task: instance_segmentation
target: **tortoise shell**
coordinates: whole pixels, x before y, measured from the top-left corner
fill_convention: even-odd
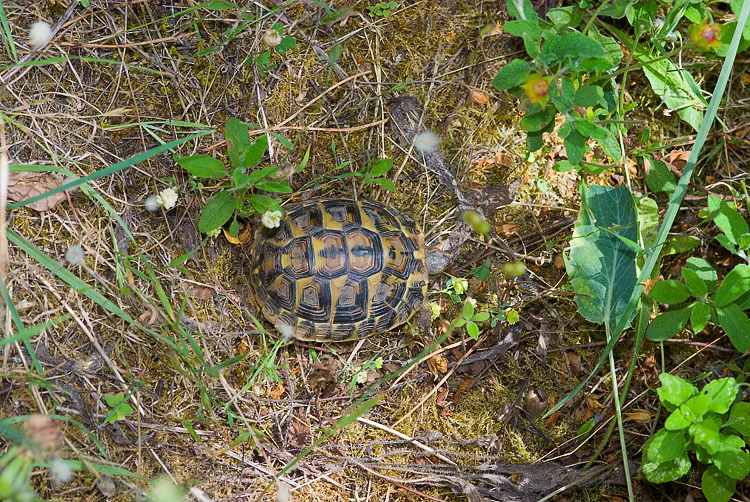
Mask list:
[[[414,220],[394,209],[374,201],[323,198],[290,205],[278,228],[259,230],[252,247],[251,284],[265,316],[285,336],[301,340],[344,341],[385,332],[405,322],[423,305],[427,288],[427,270],[425,265],[424,236]]]

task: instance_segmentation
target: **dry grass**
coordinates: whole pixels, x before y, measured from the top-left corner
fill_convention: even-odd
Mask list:
[[[529,390],[548,394],[544,408],[562,398],[594,364],[601,335],[576,317],[571,296],[557,288],[565,273],[553,261],[563,251],[565,233],[548,238],[555,224],[576,214],[575,179],[549,171],[545,158],[525,161],[516,102],[493,92],[489,82],[515,45],[506,35],[477,40],[479,27],[504,20],[498,2],[408,2],[387,19],[372,19],[361,1],[335,23],[320,24],[326,13],[314,2],[290,2],[272,12],[273,2],[248,2],[244,10],[260,21],[245,22],[237,10],[192,10],[165,2],[92,2],[92,7],[71,9],[54,1],[4,5],[19,53],[32,61],[61,58],[58,63],[8,68],[0,73],[10,163],[43,165],[79,178],[196,131],[215,131],[175,148],[175,157],[207,152],[225,160],[222,130],[229,116],[277,131],[296,143],[292,153],[273,141],[269,162],[294,168],[310,146],[309,168],[288,178],[295,189],[323,175],[317,186],[298,196],[360,196],[384,199],[414,215],[435,240],[456,228],[453,197],[407,157],[386,124],[385,104],[392,95],[408,92],[425,102],[425,123],[443,136],[443,148],[465,187],[499,184],[523,177],[519,202],[491,217],[536,274],[531,296],[500,277],[470,284],[486,306],[493,292],[503,299],[521,298],[522,327],[509,351],[457,365],[466,355],[485,354],[510,332],[507,323],[483,330],[478,343],[453,335],[437,362],[416,364],[402,380],[376,383],[382,377],[410,363],[434,338],[407,331],[342,345],[284,343],[260,329],[244,269],[248,251],[221,238],[204,240],[196,229],[200,211],[217,186],[198,186],[167,152],[87,183],[51,210],[13,209],[8,226],[58,264],[47,267],[17,245],[11,245],[6,285],[25,328],[66,316],[65,320],[30,337],[37,367],[21,341],[5,347],[0,364],[0,417],[46,414],[63,416],[61,457],[84,462],[72,481],[57,486],[46,471],[34,481],[40,497],[61,500],[135,500],[148,490],[149,480],[163,476],[212,500],[274,500],[279,486],[290,486],[295,500],[464,500],[456,477],[427,467],[529,462],[554,456],[570,465],[592,454],[596,440],[578,448],[572,439],[580,426],[596,414],[605,426],[611,418],[609,386],[601,382],[549,420],[530,420],[524,409]],[[343,161],[355,172],[382,157],[395,158],[393,195],[361,186],[355,178],[333,179],[324,175]],[[262,33],[279,21],[298,44],[288,54],[270,56],[275,67],[263,75],[254,64],[242,65],[262,52]],[[481,241],[474,241],[453,266],[452,273],[461,277],[488,259],[497,271],[505,258]],[[30,22],[62,22],[53,42],[39,52],[31,52],[24,37]],[[110,410],[103,395],[125,393],[134,411],[115,427],[101,427]],[[146,197],[172,186],[181,196],[175,210],[150,213],[143,208]],[[342,421],[365,396],[380,395],[380,402],[363,416],[373,423]],[[652,353],[645,353],[632,397],[653,382]],[[367,384],[353,384],[354,372],[380,357],[384,367],[370,370]],[[66,263],[66,251],[77,243],[86,251],[82,264]],[[443,318],[449,322],[460,308],[442,294]],[[470,86],[489,96],[487,107],[470,102]],[[336,42],[344,46],[341,59],[330,65],[325,58]],[[7,308],[2,319],[6,335],[18,331]],[[197,252],[180,267],[169,263],[194,248]],[[647,427],[630,421],[633,438],[649,433]],[[60,270],[80,278],[86,287],[72,287]],[[118,466],[136,476],[109,474],[103,466]],[[280,472],[304,451],[305,455],[289,472]],[[604,462],[614,462],[616,451],[605,450]],[[396,435],[396,431],[425,445],[427,450]],[[602,496],[597,489],[589,489],[593,501]],[[551,350],[537,349],[540,339]],[[536,182],[546,179],[547,192]]]

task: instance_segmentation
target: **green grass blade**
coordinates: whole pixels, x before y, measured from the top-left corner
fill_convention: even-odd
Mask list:
[[[2,33],[3,42],[8,53],[11,59],[16,62],[18,61],[15,45],[13,41],[12,31],[5,12],[2,2],[0,2],[0,29]]]
[[[171,150],[184,143],[214,132],[214,130],[211,130],[198,133],[163,144],[102,169],[94,172],[86,176],[73,180],[61,186],[44,193],[19,202],[8,204],[7,208],[15,208],[24,206],[52,195],[56,193],[74,188],[89,181],[112,174],[149,159],[163,152]]]

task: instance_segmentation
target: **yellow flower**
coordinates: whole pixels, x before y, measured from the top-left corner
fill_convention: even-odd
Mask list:
[[[719,39],[723,29],[723,26],[710,22],[707,17],[699,24],[690,26],[689,31],[692,41],[699,49],[706,50],[710,48],[714,48],[721,47],[723,44]]]
[[[531,103],[539,103],[542,107],[546,106],[549,99],[549,94],[551,77],[546,77],[538,73],[527,76],[522,87]]]

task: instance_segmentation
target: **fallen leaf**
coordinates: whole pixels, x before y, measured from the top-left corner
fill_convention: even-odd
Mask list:
[[[23,201],[62,186],[62,180],[53,174],[36,172],[12,172],[9,177],[8,196],[8,200],[15,202]],[[53,208],[67,197],[65,192],[59,192],[26,205],[30,208],[40,212],[47,211]]]
[[[556,268],[561,270],[565,268],[565,264],[564,257],[563,253],[559,253],[555,256],[554,263],[554,264]]]
[[[190,293],[192,297],[198,300],[203,301],[209,300],[212,297],[213,293],[212,289],[199,287],[190,288]]]
[[[490,37],[499,35],[503,32],[500,24],[494,23],[489,23],[480,29],[480,36],[484,38],[485,37]]]
[[[458,387],[454,395],[453,399],[454,403],[458,403],[462,397],[465,392],[471,388],[475,381],[474,379],[466,379],[461,382]]]
[[[269,394],[271,398],[277,400],[281,398],[285,391],[285,389],[282,383],[278,382]]]
[[[252,238],[252,228],[250,224],[245,224],[240,230],[237,237],[234,237],[230,235],[227,229],[222,227],[222,230],[226,239],[232,244],[246,245]]]
[[[525,410],[532,419],[536,419],[538,417],[547,409],[548,399],[546,390],[540,387],[536,389],[531,389],[527,392]]]
[[[507,167],[512,166],[512,156],[508,152],[504,151],[499,151],[495,153],[495,163],[500,166]]]
[[[581,370],[581,364],[580,357],[574,353],[570,352],[565,352],[565,359],[571,372],[575,375],[580,374]]]
[[[250,349],[249,345],[245,340],[241,340],[237,345],[236,349],[235,350],[235,355],[240,355],[248,353]]]
[[[446,42],[448,45],[452,45],[456,36],[456,34],[455,30],[452,30],[444,37]]]
[[[517,483],[519,482],[521,478],[520,474],[516,473],[514,473],[509,476],[509,480],[513,483]]]
[[[288,432],[288,439],[290,444],[298,448],[302,448],[306,445],[309,432],[309,427],[298,418],[293,416]]]
[[[313,364],[312,370],[308,379],[312,391],[317,395],[323,397],[328,397],[335,392],[340,366],[340,362],[328,355],[324,354],[320,358],[319,362]]]
[[[750,85],[750,74],[744,73],[741,76],[741,80],[744,85]]]
[[[449,404],[450,404],[447,398],[448,392],[447,387],[443,386],[437,391],[436,396],[436,405],[441,408],[445,408]]]
[[[471,86],[469,89],[469,96],[471,101],[475,104],[482,106],[486,106],[489,102],[489,101],[485,94],[480,90]]]
[[[431,373],[436,380],[440,373],[445,373],[447,370],[447,360],[443,354],[439,354],[434,357],[430,358],[427,362],[428,367]]]
[[[649,423],[653,419],[652,415],[649,411],[645,410],[635,410],[637,411],[626,413],[624,414],[625,418],[624,419],[625,422],[632,421],[638,423]]]

